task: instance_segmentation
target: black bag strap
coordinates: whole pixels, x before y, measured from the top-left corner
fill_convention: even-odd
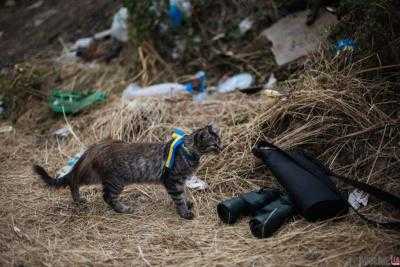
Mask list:
[[[341,181],[356,188],[360,189],[365,192],[369,194],[386,203],[390,204],[400,210],[400,198],[388,192],[382,190],[378,188],[362,182],[340,175],[336,174],[331,171],[331,176],[335,177]],[[395,229],[400,230],[400,221],[395,221],[381,222],[373,220],[368,218],[357,210],[351,205],[349,203],[349,206],[357,215],[368,223],[372,225],[379,226],[390,229]]]
[[[400,210],[400,197],[397,196],[371,185],[334,173],[331,169],[325,168],[329,171],[329,175],[336,178],[345,183],[361,190],[379,199],[380,200],[389,204]],[[400,230],[400,221],[396,221],[380,222],[370,219],[360,213],[350,205],[346,199],[343,200],[352,208],[357,215],[368,223],[376,226],[380,226],[386,228]],[[277,146],[267,141],[263,141],[256,145],[259,146],[257,147],[264,146],[272,148],[284,154],[288,157],[294,162],[298,165],[303,168],[299,162],[293,157],[288,153]],[[332,190],[337,191],[337,188],[331,188]],[[308,170],[312,175],[317,175]]]
[[[388,203],[400,210],[400,198],[390,193],[380,189],[374,186],[372,186],[363,182],[362,182],[334,173],[331,170],[331,176],[335,177],[345,183],[361,190],[370,194],[384,202]]]

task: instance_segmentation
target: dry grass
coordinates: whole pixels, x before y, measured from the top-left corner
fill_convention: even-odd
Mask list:
[[[400,251],[398,233],[372,228],[353,215],[318,223],[309,223],[300,218],[291,221],[270,239],[258,240],[252,237],[246,219],[233,226],[222,225],[216,214],[216,203],[227,197],[263,185],[271,184],[272,178],[255,160],[249,150],[256,140],[267,137],[286,147],[302,146],[312,150],[331,165],[335,171],[355,176],[387,189],[395,193],[399,191],[399,123],[395,119],[399,112],[398,99],[390,84],[369,84],[355,78],[350,70],[338,70],[335,61],[314,66],[297,80],[282,85],[293,90],[286,100],[275,100],[262,96],[245,96],[240,93],[213,97],[200,106],[184,96],[165,100],[149,99],[123,105],[118,97],[112,95],[108,103],[82,115],[67,119],[77,137],[61,144],[48,136],[44,139],[21,130],[1,136],[0,167],[1,186],[0,261],[3,265],[131,265],[135,266],[150,265],[198,266],[203,265],[258,265],[358,265],[360,256],[388,258]],[[109,136],[130,141],[166,141],[172,127],[178,126],[188,130],[205,124],[214,120],[221,128],[225,149],[221,155],[205,157],[198,175],[210,184],[209,190],[202,192],[188,192],[195,205],[196,218],[192,221],[184,221],[178,217],[168,196],[161,186],[133,185],[126,188],[123,194],[123,200],[137,209],[133,215],[117,215],[102,201],[101,188],[95,186],[82,189],[89,202],[83,206],[72,205],[69,190],[48,191],[31,172],[30,167],[34,161],[43,164],[53,173],[65,164],[66,158],[79,151],[81,147]],[[373,201],[365,213],[389,212]],[[103,88],[111,90],[105,83],[110,79],[104,79]]]
[[[357,178],[397,194],[400,190],[399,176],[400,170],[400,96],[395,84],[388,82],[372,82],[360,79],[359,74],[365,75],[372,72],[379,77],[381,67],[365,69],[363,60],[351,64],[347,56],[327,60],[325,54],[306,62],[305,71],[281,85],[281,90],[291,92],[285,99],[272,99],[262,95],[246,96],[239,93],[212,97],[204,104],[194,104],[188,96],[164,99],[143,99],[124,106],[120,100],[120,92],[131,82],[139,82],[144,85],[160,82],[185,80],[184,74],[194,73],[200,69],[206,70],[211,85],[224,75],[242,71],[252,71],[258,83],[262,83],[271,71],[279,74],[264,40],[259,37],[259,32],[271,23],[271,1],[236,1],[201,1],[206,8],[197,11],[194,27],[201,38],[201,45],[190,45],[185,57],[179,62],[169,62],[163,59],[168,52],[168,43],[162,38],[158,39],[165,51],[158,50],[157,42],[146,42],[139,48],[137,65],[131,70],[124,61],[107,66],[101,65],[63,64],[52,67],[40,92],[42,98],[54,87],[83,90],[92,89],[103,90],[110,94],[107,103],[96,106],[67,121],[52,116],[44,101],[30,97],[23,101],[26,112],[17,119],[14,133],[0,133],[0,265],[39,266],[123,265],[142,266],[280,266],[284,265],[313,266],[318,265],[347,266],[372,264],[400,254],[400,236],[396,232],[371,227],[352,214],[319,223],[309,223],[300,218],[290,221],[272,238],[257,240],[251,235],[247,218],[232,226],[223,225],[216,215],[216,205],[221,200],[261,186],[270,186],[275,180],[250,153],[252,145],[258,140],[266,137],[287,148],[302,147],[310,150],[329,165],[336,172]],[[220,155],[204,157],[198,175],[211,186],[208,190],[201,192],[188,191],[195,206],[196,217],[192,222],[180,219],[164,189],[156,185],[130,185],[124,191],[122,197],[124,202],[137,208],[133,215],[115,214],[102,200],[101,186],[82,187],[87,204],[80,206],[73,205],[69,189],[49,190],[30,171],[33,162],[43,164],[52,173],[64,166],[68,158],[86,146],[109,136],[131,142],[168,140],[172,127],[180,127],[189,130],[203,125],[213,120],[220,126],[225,149]],[[371,199],[368,207],[362,210],[363,214],[390,216],[400,218],[400,214]],[[256,21],[253,29],[243,38],[230,36],[241,19],[248,16]],[[64,142],[58,141],[49,133],[66,125],[72,126],[75,135]],[[131,50],[125,48],[120,60],[130,61],[133,54]],[[228,37],[216,40],[212,38],[226,32]],[[218,16],[218,21],[210,19]]]

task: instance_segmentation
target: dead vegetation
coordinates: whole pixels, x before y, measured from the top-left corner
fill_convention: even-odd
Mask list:
[[[202,104],[194,103],[187,95],[161,100],[154,98],[136,100],[129,104],[122,104],[119,93],[129,82],[138,81],[144,84],[185,79],[170,63],[163,61],[150,43],[140,49],[138,66],[133,70],[118,66],[89,68],[80,64],[55,65],[57,80],[50,83],[66,89],[101,89],[109,93],[109,101],[68,119],[51,117],[45,102],[39,100],[18,119],[15,131],[0,135],[0,207],[0,261],[1,265],[56,266],[79,265],[121,265],[144,266],[156,265],[191,266],[229,266],[236,265],[249,266],[316,265],[351,266],[360,264],[360,257],[381,257],[389,261],[391,255],[399,255],[400,236],[396,232],[371,227],[352,214],[319,223],[309,223],[300,218],[288,222],[279,232],[269,239],[257,240],[251,235],[246,218],[232,226],[222,225],[216,214],[216,205],[220,200],[260,186],[270,186],[275,180],[250,153],[251,147],[258,140],[267,138],[286,148],[301,147],[311,151],[330,166],[336,172],[373,184],[396,194],[399,192],[400,102],[396,80],[392,74],[380,80],[381,67],[363,69],[363,59],[351,59],[345,55],[333,58],[322,52],[304,63],[304,70],[280,85],[280,89],[291,92],[282,99],[268,97],[262,94],[249,96],[238,93],[213,96]],[[82,188],[88,203],[82,206],[72,204],[69,189],[49,190],[31,173],[31,166],[34,162],[42,164],[53,174],[65,164],[68,158],[85,146],[111,136],[131,142],[168,140],[172,127],[178,127],[189,130],[204,124],[214,120],[220,127],[225,150],[219,155],[204,158],[198,175],[211,186],[206,192],[188,192],[194,204],[196,217],[194,221],[184,221],[177,216],[171,201],[162,187],[154,185],[133,185],[126,188],[122,196],[124,202],[137,208],[133,215],[120,215],[111,211],[102,199],[101,188],[97,186]],[[244,54],[239,62],[224,61],[223,67],[209,66],[210,70],[225,71],[226,65],[234,65],[230,71],[252,68],[263,73],[270,69],[271,61],[256,59],[256,54]],[[371,198],[370,205],[361,211],[380,220],[381,216],[399,218],[399,214]],[[58,141],[48,133],[65,125],[71,127],[75,134],[64,142]],[[374,72],[374,81],[366,79],[368,72]],[[214,74],[209,83],[214,83],[218,75]]]
[[[352,264],[358,262],[358,257],[363,255],[388,257],[398,252],[399,236],[394,232],[370,227],[352,214],[333,220],[311,224],[299,218],[290,222],[274,237],[259,241],[252,237],[245,219],[233,226],[222,225],[215,213],[216,204],[226,197],[263,185],[271,184],[273,178],[259,166],[249,150],[257,139],[267,137],[286,147],[301,146],[311,150],[329,163],[335,171],[355,177],[394,192],[399,190],[398,175],[399,165],[399,124],[396,118],[399,110],[397,97],[391,84],[370,84],[354,77],[352,71],[336,70],[335,62],[325,62],[310,67],[309,71],[297,80],[283,85],[293,88],[287,100],[276,100],[260,95],[250,97],[240,94],[216,96],[200,106],[184,96],[160,102],[156,99],[148,99],[123,105],[118,98],[112,98],[109,103],[92,112],[67,119],[78,139],[72,137],[67,143],[57,143],[51,139],[37,148],[33,137],[18,132],[2,140],[2,184],[1,251],[3,264],[25,263],[32,265],[78,265],[85,264],[108,265],[229,265],[233,264],[278,265]],[[196,220],[184,221],[178,218],[167,195],[160,186],[134,185],[127,188],[123,195],[124,201],[137,208],[134,215],[119,215],[109,210],[102,200],[100,187],[90,187],[83,189],[89,204],[79,207],[72,205],[69,190],[50,191],[31,175],[30,166],[34,161],[44,164],[53,173],[65,164],[66,159],[85,145],[109,136],[130,141],[146,140],[157,141],[168,140],[171,127],[180,126],[187,130],[214,120],[220,125],[226,149],[221,155],[208,157],[203,161],[199,175],[209,183],[210,189],[205,192],[189,192],[196,206]],[[373,202],[363,213],[396,215]]]

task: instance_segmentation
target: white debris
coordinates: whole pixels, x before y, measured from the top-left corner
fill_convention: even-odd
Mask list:
[[[102,39],[111,35],[111,29],[110,29],[97,33],[94,35],[94,39],[98,40]]]
[[[13,131],[15,129],[11,126],[2,126],[4,127],[0,127],[0,133],[5,133]]]
[[[190,178],[186,180],[185,185],[189,188],[197,190],[204,190],[208,188],[208,184],[207,183],[196,176],[191,176]]]
[[[138,97],[162,96],[166,96],[171,97],[181,93],[192,94],[195,101],[200,102],[206,99],[207,94],[206,90],[207,90],[205,82],[206,77],[204,71],[200,71],[195,74],[190,82],[184,84],[176,83],[165,83],[157,84],[145,87],[142,87],[135,83],[130,84],[122,93],[122,101],[131,101]],[[197,89],[196,87],[197,83],[201,85]]]
[[[267,83],[264,87],[264,88],[268,89],[272,89],[276,84],[277,83],[277,79],[275,78],[274,73],[271,73],[271,74]]]
[[[128,29],[127,24],[128,16],[128,12],[127,8],[122,8],[114,15],[112,25],[110,31],[111,36],[116,39],[122,42],[127,42],[128,40]]]
[[[368,201],[369,195],[366,193],[358,189],[356,189],[350,193],[348,199],[349,204],[355,209],[358,210],[361,206],[361,205],[365,207],[368,203]]]
[[[80,48],[86,48],[90,46],[90,44],[95,40],[91,37],[86,37],[88,38],[82,38],[78,39],[75,43],[71,48],[72,51],[76,50]]]
[[[235,90],[239,90],[246,89],[250,87],[251,87],[255,80],[253,76],[249,73],[241,73],[236,75],[235,75],[226,79],[218,84],[217,89],[218,92],[222,93],[226,93],[231,92]]]
[[[146,97],[160,95],[173,96],[179,93],[184,93],[186,92],[185,85],[177,83],[168,83],[158,84],[146,87],[140,87],[137,83],[133,83],[128,86],[123,92],[122,97],[125,100],[132,100],[137,97]]]
[[[243,20],[239,23],[239,30],[241,35],[243,35],[251,29],[253,25],[253,20],[249,19],[251,18],[247,18]]]
[[[263,94],[269,97],[280,97],[284,95],[279,92],[275,90],[267,89],[266,88],[263,92]]]
[[[64,138],[69,136],[70,134],[71,133],[69,128],[65,127],[58,129],[52,133],[53,135]]]

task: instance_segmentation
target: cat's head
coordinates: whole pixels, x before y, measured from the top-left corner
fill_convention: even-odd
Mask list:
[[[193,141],[194,148],[198,151],[203,154],[208,153],[219,153],[223,148],[219,134],[219,129],[213,124],[208,124],[208,125],[202,128],[196,130],[192,133],[193,137]]]

